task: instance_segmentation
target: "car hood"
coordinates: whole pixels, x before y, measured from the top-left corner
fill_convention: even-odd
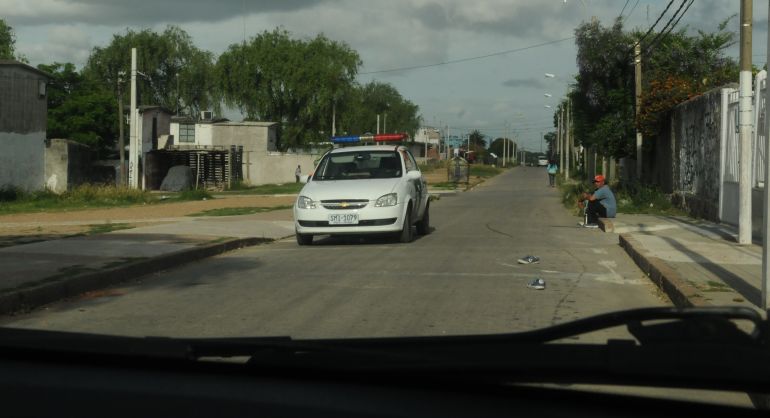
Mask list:
[[[305,185],[300,194],[312,199],[317,200],[360,199],[374,200],[386,194],[394,192],[398,183],[403,180],[401,178],[390,178],[386,179],[348,180],[315,180]]]

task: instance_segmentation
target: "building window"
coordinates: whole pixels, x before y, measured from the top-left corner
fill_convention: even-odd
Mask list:
[[[179,143],[195,143],[195,124],[179,124]]]

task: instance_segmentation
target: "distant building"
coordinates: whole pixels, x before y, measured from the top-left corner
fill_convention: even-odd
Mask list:
[[[441,138],[441,132],[439,129],[431,127],[420,127],[416,132],[414,138],[414,142],[426,144],[439,145]]]
[[[308,174],[312,171],[321,151],[295,152],[280,152],[277,148],[278,123],[274,122],[235,122],[224,119],[216,119],[207,115],[205,119],[195,119],[184,117],[173,117],[171,121],[170,137],[162,138],[157,148],[175,152],[188,152],[192,154],[226,151],[230,149],[236,149],[240,155],[238,162],[241,168],[240,173],[246,182],[253,185],[273,183],[295,182],[294,172],[299,165],[303,174]],[[197,165],[196,160],[190,165]]]
[[[47,83],[50,78],[48,74],[26,64],[13,60],[0,60],[0,187],[17,187],[29,190],[42,189],[45,184],[45,164],[47,116]]]

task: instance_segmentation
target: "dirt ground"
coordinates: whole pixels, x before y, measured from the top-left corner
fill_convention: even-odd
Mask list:
[[[265,207],[288,206],[294,204],[295,196],[274,196],[236,195],[202,201],[193,201],[108,208],[0,215],[0,247],[82,234],[94,233],[94,225],[113,224],[125,224],[132,226],[171,222],[176,218],[183,217],[206,210],[233,207]],[[271,217],[278,215],[268,211],[264,216]],[[286,218],[286,213],[280,216]]]
[[[229,195],[204,201],[193,201],[108,208],[0,215],[0,247],[60,238],[69,236],[109,231],[110,226],[104,224],[122,224],[114,226],[124,227],[170,222],[178,218],[211,209],[237,207],[266,207],[289,206],[295,202],[295,196]],[[448,181],[445,169],[437,169],[424,174],[429,185]],[[261,214],[267,219],[291,219],[291,211],[287,209]],[[484,180],[471,178],[471,186]]]

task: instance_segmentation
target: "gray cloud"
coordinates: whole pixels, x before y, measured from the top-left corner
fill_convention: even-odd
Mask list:
[[[533,77],[525,79],[510,79],[503,82],[502,84],[507,87],[520,88],[545,89],[547,86],[543,81]]]
[[[180,23],[220,21],[248,14],[294,11],[314,7],[322,3],[330,3],[338,0],[268,0],[254,1],[232,0],[173,0],[167,1],[145,0],[126,1],[120,0],[105,1],[101,0],[44,0],[31,2],[31,8],[4,8],[5,18],[17,24],[31,25],[48,24],[54,21],[70,23],[81,23],[105,25],[152,25],[171,21]]]

